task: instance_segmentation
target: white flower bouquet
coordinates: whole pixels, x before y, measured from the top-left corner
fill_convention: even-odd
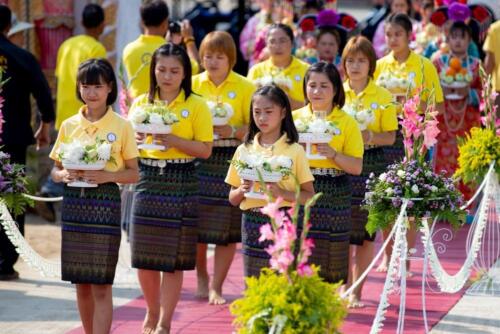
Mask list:
[[[171,133],[173,124],[179,122],[178,116],[167,108],[167,103],[163,101],[154,101],[154,103],[142,105],[134,108],[129,118],[130,118],[136,132],[148,134],[167,134]],[[166,148],[162,145],[150,144],[142,144],[138,146],[141,149],[162,150]]]
[[[62,143],[59,148],[58,157],[65,169],[76,170],[103,170],[107,162],[115,163],[114,159],[111,155],[111,144],[104,140],[97,138],[94,143],[85,143],[78,140],[74,140],[68,143]],[[88,183],[84,180],[80,180],[69,183],[68,186],[77,187],[95,187],[98,185]]]
[[[169,110],[166,103],[162,101],[154,101],[154,103],[142,105],[135,108],[131,114],[130,117],[136,131],[149,134],[167,134],[171,132],[171,126],[179,121],[178,116]]]
[[[242,179],[252,181],[253,183],[251,191],[245,194],[246,198],[266,199],[266,195],[261,189],[258,183],[261,179],[265,182],[270,182],[275,183],[281,181],[285,177],[291,174],[292,161],[289,157],[283,156],[266,156],[260,153],[247,150],[242,150],[238,160],[232,160],[231,163],[235,167],[238,172],[238,174]]]
[[[221,101],[207,101],[207,104],[211,112],[213,120],[213,126],[222,126],[227,124],[233,115],[234,113],[232,106],[228,103],[224,103]]]
[[[312,118],[300,118],[294,121],[296,127],[299,134],[299,143],[306,143],[306,155],[308,159],[317,160],[322,160],[327,158],[323,156],[313,153],[313,144],[325,143],[329,143],[334,135],[340,134],[340,131],[335,122],[330,121],[320,118],[310,117]]]
[[[355,101],[350,104],[345,104],[342,110],[356,120],[361,131],[367,130],[368,125],[372,123],[375,119],[375,115],[371,109],[366,109],[359,101]]]
[[[291,79],[287,76],[286,76],[281,73],[276,73],[278,74],[270,74],[257,79],[254,82],[257,87],[274,84],[280,87],[288,90],[292,89],[293,85],[293,83]]]
[[[389,90],[393,94],[397,96],[404,96],[407,94],[408,90],[413,88],[414,86],[413,80],[409,79],[406,75],[398,72],[388,71],[384,71],[386,72],[381,73],[377,79],[376,84]]]

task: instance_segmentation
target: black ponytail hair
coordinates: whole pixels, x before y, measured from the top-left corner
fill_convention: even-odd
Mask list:
[[[253,95],[250,107],[250,118],[249,131],[245,140],[245,144],[251,144],[256,134],[260,132],[259,128],[258,128],[253,116],[253,107],[255,96],[263,96],[269,99],[272,103],[277,105],[280,107],[285,109],[285,117],[282,121],[280,131],[282,135],[286,133],[287,137],[287,143],[291,144],[293,143],[297,143],[299,136],[293,120],[291,106],[287,95],[282,89],[272,84],[263,86],[256,90]]]

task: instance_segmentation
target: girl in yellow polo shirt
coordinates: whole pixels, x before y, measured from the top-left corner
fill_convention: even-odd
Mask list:
[[[443,94],[436,68],[429,59],[415,53],[410,49],[409,45],[411,41],[412,29],[412,20],[405,14],[390,14],[385,23],[385,33],[386,43],[391,50],[389,54],[378,60],[374,76],[376,83],[387,88],[399,102],[404,103],[406,96],[413,96],[420,87],[424,89],[422,96],[423,104],[420,110],[425,110],[425,104],[433,102],[429,100],[431,91],[434,91],[434,99],[438,110],[444,111],[443,98]],[[396,145],[384,147],[387,163],[391,164],[399,160],[404,156],[402,139],[402,135],[398,133]],[[396,84],[394,77],[398,77],[406,80],[405,87]]]
[[[321,266],[320,275],[327,281],[332,283],[342,281],[346,283],[348,278],[349,248],[351,229],[351,200],[352,192],[350,180],[348,174],[359,175],[362,169],[363,153],[363,141],[361,132],[355,120],[340,109],[344,106],[345,96],[340,75],[334,64],[324,62],[320,62],[311,66],[305,75],[305,89],[307,105],[293,112],[294,119],[310,119],[315,114],[327,111],[326,120],[335,122],[341,134],[335,135],[329,143],[316,145],[319,153],[327,158],[323,160],[310,160],[311,170],[315,178],[315,189],[323,194],[312,209],[310,222],[312,226],[308,235],[315,240],[315,245],[310,262]]]
[[[163,151],[153,150],[140,150],[140,180],[136,187],[130,236],[133,267],[138,268],[138,276],[147,304],[147,312],[143,332],[169,332],[173,314],[180,295],[184,270],[191,270],[195,268],[196,254],[198,210],[198,182],[194,162],[195,157],[205,159],[211,155],[213,133],[212,118],[204,100],[191,92],[191,67],[188,55],[182,48],[173,44],[165,44],[154,52],[151,62],[150,89],[149,93],[138,97],[131,108],[131,115],[137,106],[156,100],[167,101],[169,110],[176,114],[179,122],[172,125],[172,133],[165,135],[155,135],[153,139],[167,148]],[[137,141],[142,142],[146,136],[142,134],[137,134]]]
[[[352,201],[352,215],[351,252],[355,252],[354,260],[351,264],[350,274],[352,275],[352,281],[356,281],[365,270],[372,260],[373,256],[375,234],[371,237],[366,230],[367,212],[359,207],[365,196],[366,188],[366,181],[371,173],[380,174],[385,170],[386,164],[382,147],[394,144],[398,125],[395,107],[390,92],[384,88],[376,85],[373,79],[376,63],[376,54],[371,42],[363,36],[355,36],[349,40],[343,52],[342,59],[342,65],[347,77],[344,87],[346,97],[345,104],[345,110],[349,109],[353,112],[360,112],[364,110],[371,110],[374,116],[373,120],[362,133],[365,148],[363,158],[363,167],[362,174],[351,176],[353,196]],[[364,305],[360,302],[363,283],[360,284],[349,297],[349,307],[361,307]]]
[[[61,253],[62,271],[62,279],[76,284],[77,298],[82,323],[85,331],[109,333],[112,320],[112,288],[119,251],[121,235],[121,207],[120,192],[117,184],[136,183],[139,177],[137,162],[138,152],[131,124],[114,112],[111,106],[117,98],[117,87],[116,78],[112,67],[108,61],[101,59],[90,59],[79,65],[77,76],[78,98],[85,104],[77,114],[65,120],[59,130],[58,137],[50,156],[55,162],[52,174],[53,181],[68,183],[80,178],[99,186],[92,188],[69,187],[65,185],[62,206],[62,249]],[[103,171],[68,170],[64,168],[61,161],[61,144],[77,140],[86,143],[94,143],[96,139],[105,140],[111,145],[111,157],[114,162],[108,161]]]
[[[302,61],[292,55],[292,50],[294,42],[294,37],[292,29],[287,25],[279,23],[272,24],[267,33],[266,44],[270,54],[270,58],[264,62],[254,65],[249,71],[247,77],[251,80],[257,83],[264,81],[264,84],[272,79],[274,83],[284,90],[287,93],[292,109],[301,108],[304,104],[303,81],[305,73],[309,65]]]
[[[215,112],[221,108],[232,111],[232,115],[227,124],[214,126],[214,131],[219,138],[214,141],[212,155],[209,159],[200,162],[198,173],[200,181],[200,213],[198,231],[198,244],[196,265],[198,278],[198,296],[204,298],[208,296],[210,304],[222,304],[226,302],[222,295],[222,287],[236,250],[236,243],[241,242],[241,210],[231,205],[226,197],[230,187],[224,181],[227,170],[227,163],[234,155],[236,148],[247,133],[250,113],[250,103],[255,87],[251,81],[231,70],[236,62],[236,46],[230,34],[222,31],[215,31],[208,34],[203,40],[200,47],[200,52],[202,64],[206,71],[193,77],[193,90],[208,100],[209,106]],[[216,244],[214,259],[214,276],[209,288],[209,278],[207,268],[207,243]]]
[[[302,205],[314,194],[313,181],[314,179],[310,171],[308,162],[303,147],[297,143],[298,134],[293,122],[289,101],[284,91],[273,85],[260,87],[253,95],[251,108],[252,116],[250,120],[249,133],[244,143],[237,148],[233,159],[237,161],[244,150],[274,156],[286,156],[292,160],[292,171],[300,184],[301,192],[299,201]],[[270,257],[265,250],[269,242],[259,242],[260,227],[270,222],[270,218],[259,211],[267,204],[266,200],[246,198],[244,194],[250,191],[250,181],[241,179],[234,166],[230,165],[225,182],[232,186],[229,195],[229,200],[234,206],[239,205],[243,211],[242,226],[242,238],[245,276],[259,276],[261,268],[268,267]],[[269,183],[268,187],[274,198],[282,197],[284,200],[281,204],[282,209],[290,207],[295,199],[295,182],[292,177],[288,177],[277,183]]]

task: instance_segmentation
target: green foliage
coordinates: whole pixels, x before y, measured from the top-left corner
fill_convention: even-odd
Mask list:
[[[313,266],[314,274],[310,276],[299,276],[296,272],[292,272],[291,278],[295,284],[290,284],[286,276],[278,274],[267,268],[263,269],[259,278],[252,277],[246,278],[247,289],[244,293],[244,297],[233,302],[230,308],[232,314],[236,316],[234,323],[239,334],[266,334],[271,333],[280,334],[318,334],[337,333],[344,318],[347,314],[345,302],[335,293],[340,284],[330,284],[322,280],[317,273],[318,269]]]

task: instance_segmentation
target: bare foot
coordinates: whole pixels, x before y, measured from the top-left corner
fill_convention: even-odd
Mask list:
[[[170,334],[170,328],[164,327],[157,327],[155,331],[154,330],[154,334]]]
[[[348,308],[354,309],[357,308],[363,308],[365,307],[364,303],[362,303],[359,299],[359,298],[354,295],[351,294],[349,297],[348,304]]]
[[[159,315],[154,315],[148,312],[147,312],[146,316],[144,320],[142,330],[142,334],[151,334],[155,333],[155,330],[158,323],[159,317]]]
[[[209,283],[209,279],[208,275],[200,274],[198,274],[197,279],[197,291],[195,295],[195,297],[204,299],[209,297],[209,287],[208,289]]]
[[[209,304],[214,305],[221,305],[226,303],[226,301],[222,296],[222,294],[212,289],[211,289],[209,293]]]
[[[387,272],[388,270],[388,266],[387,262],[383,260],[380,265],[376,268],[376,272]]]

